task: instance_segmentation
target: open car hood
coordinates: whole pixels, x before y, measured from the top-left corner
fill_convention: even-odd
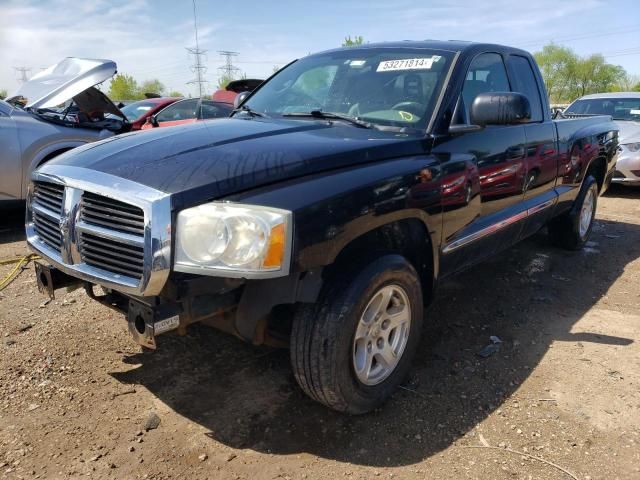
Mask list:
[[[35,75],[21,86],[16,93],[8,99],[9,103],[16,102],[20,103],[27,108],[36,109],[53,108],[73,98],[83,111],[98,110],[126,118],[114,104],[100,91],[92,87],[112,77],[117,71],[117,64],[111,60],[99,59],[87,59],[68,57],[59,63],[50,67]]]

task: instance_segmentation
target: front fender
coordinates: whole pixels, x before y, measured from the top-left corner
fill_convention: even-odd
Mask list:
[[[393,159],[366,165],[301,178],[229,198],[231,200],[270,206],[291,210],[294,214],[294,250],[292,271],[306,271],[331,264],[345,247],[361,236],[384,225],[406,219],[419,219],[432,239],[434,268],[438,264],[436,252],[438,251],[442,225],[442,209],[440,193],[439,161],[430,155]],[[420,172],[433,171],[428,182]]]

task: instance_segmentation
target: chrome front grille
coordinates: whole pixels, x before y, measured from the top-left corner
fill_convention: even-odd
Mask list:
[[[26,229],[28,244],[41,256],[63,272],[94,284],[138,296],[158,295],[162,291],[171,270],[171,200],[170,195],[139,183],[99,171],[67,165],[46,164],[32,173],[32,183],[28,195]]]
[[[64,186],[52,183],[36,182],[34,184],[32,205],[33,211],[33,221],[35,229],[42,242],[54,249],[59,250],[62,245],[62,238],[59,223],[62,214],[64,193]]]

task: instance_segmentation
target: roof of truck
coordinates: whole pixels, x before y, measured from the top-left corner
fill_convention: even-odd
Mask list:
[[[353,50],[358,49],[381,48],[426,48],[442,50],[454,52],[462,52],[466,50],[477,49],[489,49],[496,48],[501,50],[506,49],[513,51],[518,51],[522,53],[529,53],[523,50],[504,45],[457,40],[405,40],[400,41],[372,43],[368,43],[356,46],[328,50],[320,53],[325,53],[339,50],[348,49]]]

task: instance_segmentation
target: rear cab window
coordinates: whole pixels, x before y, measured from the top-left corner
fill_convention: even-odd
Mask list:
[[[514,90],[527,96],[531,107],[531,122],[541,122],[543,119],[542,103],[538,86],[531,64],[527,58],[519,55],[510,55],[506,61],[511,73],[514,85]]]

